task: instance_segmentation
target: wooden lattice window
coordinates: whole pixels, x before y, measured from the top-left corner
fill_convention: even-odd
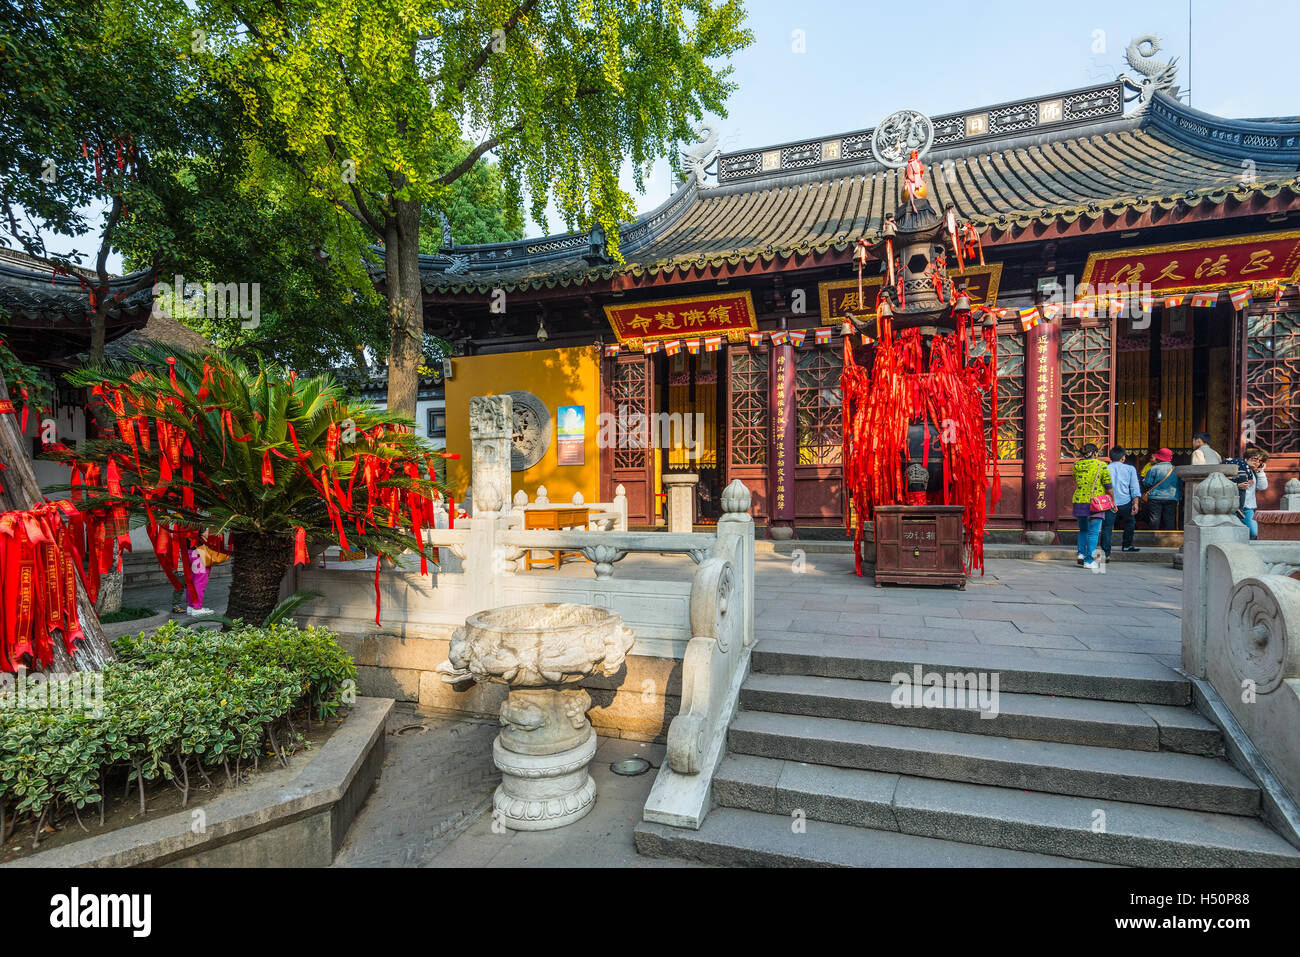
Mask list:
[[[769,404],[767,355],[742,347],[733,347],[728,350],[730,365],[730,461],[733,466],[752,466],[765,465],[767,461]]]
[[[834,345],[796,351],[796,391],[798,463],[802,465],[840,465],[842,457],[842,398],[840,382],[843,362],[841,354]]]
[[[613,457],[615,469],[633,469],[646,467],[649,460],[649,411],[647,378],[651,365],[647,360],[613,363],[612,386],[613,412],[615,416],[616,444]]]
[[[1255,444],[1274,454],[1300,452],[1300,313],[1279,313],[1249,317],[1247,329],[1246,364],[1246,432],[1254,424]]]
[[[999,459],[1003,461],[1023,460],[1024,439],[1025,335],[1019,332],[999,333],[997,345],[998,357],[998,435],[997,444]],[[970,357],[984,356],[988,351],[981,337],[970,348]],[[987,429],[991,414],[991,396],[985,395],[983,399],[984,424]]]
[[[1061,400],[1060,426],[1062,459],[1075,459],[1083,445],[1091,441],[1104,450],[1109,447],[1111,402],[1110,383],[1110,326],[1097,326],[1062,331],[1060,347],[1060,378]]]

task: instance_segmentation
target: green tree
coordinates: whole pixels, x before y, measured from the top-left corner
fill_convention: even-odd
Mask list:
[[[184,69],[178,53],[187,20],[186,7],[178,0],[45,0],[37,9],[11,4],[0,5],[0,171],[0,198],[7,215],[2,234],[34,255],[46,255],[41,229],[72,237],[95,235],[94,262],[96,281],[87,293],[92,309],[91,356],[103,355],[106,316],[116,303],[108,294],[107,259],[118,242],[118,232],[136,204],[144,201],[155,181],[150,157],[157,151],[217,153],[230,144],[223,118],[239,114],[238,104],[199,74]],[[125,296],[149,287],[168,263],[162,259],[142,264],[148,270]],[[70,259],[53,257],[67,267]]]
[[[499,157],[508,205],[517,208],[526,189],[533,218],[542,223],[549,197],[570,227],[603,226],[612,255],[618,252],[617,223],[634,213],[633,199],[618,183],[620,166],[630,159],[637,180],[650,159],[666,154],[675,165],[674,143],[688,139],[706,110],[724,116],[731,67],[717,63],[752,41],[738,0],[353,0],[194,0],[196,20],[205,25],[209,42],[197,53],[213,75],[236,86],[264,141],[284,150],[311,189],[357,219],[385,249],[385,282],[390,328],[388,408],[410,415],[414,412],[423,337],[418,262],[422,210],[447,208],[452,187],[490,152]],[[465,131],[476,131],[474,146],[463,147]]]
[[[523,235],[523,219],[521,207],[509,199],[499,165],[484,158],[453,183],[444,209],[438,209],[426,204],[423,213],[419,252],[428,254],[437,253],[442,245],[442,218],[445,214],[455,244],[463,245],[505,242],[521,239]],[[462,144],[467,153],[471,144]]]
[[[166,257],[177,263],[185,283],[248,283],[257,290],[258,315],[253,322],[227,311],[208,310],[205,302],[171,304],[175,317],[207,336],[230,353],[253,363],[258,356],[308,375],[356,367],[358,377],[364,374],[359,364],[365,350],[382,356],[389,345],[383,300],[375,288],[366,259],[377,262],[361,226],[321,198],[310,195],[299,177],[267,154],[253,141],[247,141],[241,163],[216,162],[213,157],[169,154],[153,159],[158,174],[153,188],[118,234],[129,268]],[[159,277],[175,286],[175,275]]]

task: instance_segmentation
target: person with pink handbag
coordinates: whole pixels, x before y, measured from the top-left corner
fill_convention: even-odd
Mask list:
[[[1073,499],[1073,513],[1078,521],[1077,562],[1085,568],[1094,569],[1098,566],[1094,558],[1104,514],[1115,509],[1114,501],[1111,495],[1112,483],[1109,470],[1098,457],[1099,449],[1095,443],[1089,442],[1083,446],[1079,460],[1072,465],[1075,488]]]

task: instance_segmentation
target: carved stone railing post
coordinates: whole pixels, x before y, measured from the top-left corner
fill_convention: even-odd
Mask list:
[[[710,806],[712,777],[725,749],[726,734],[746,671],[753,642],[754,538],[750,490],[737,479],[728,486],[722,495],[723,515],[719,520],[716,539],[708,557],[701,562],[692,582],[690,605],[691,639],[684,654],[681,709],[669,727],[666,759],[653,786],[642,816],[648,821],[695,828],[699,828]]]
[[[1294,511],[1300,510],[1300,480],[1293,478],[1288,480],[1285,484],[1281,502],[1281,510]]]
[[[700,476],[696,473],[665,473],[662,478],[667,494],[668,527],[670,532],[689,532],[693,530],[695,515],[695,495]]]
[[[1244,757],[1249,775],[1262,787],[1262,816],[1293,843],[1300,845],[1300,745],[1300,636],[1300,583],[1293,576],[1300,572],[1300,544],[1280,541],[1213,546],[1210,550],[1206,586],[1209,614],[1206,680],[1222,707],[1228,710],[1248,741],[1229,740],[1230,752]],[[1263,764],[1257,764],[1251,752],[1257,752]]]
[[[543,485],[539,485],[536,494],[534,504],[541,506],[546,506],[550,504],[546,487]]]
[[[613,505],[615,511],[619,513],[621,517],[616,525],[616,530],[625,532],[628,531],[628,505],[625,487],[620,483],[615,490]]]
[[[1181,479],[1184,469],[1198,469],[1186,481],[1185,490],[1189,496],[1184,534],[1183,569],[1182,663],[1185,670],[1198,677],[1205,677],[1208,660],[1207,650],[1206,551],[1211,545],[1249,542],[1249,531],[1235,515],[1239,502],[1238,490],[1222,470],[1233,466],[1188,467],[1178,468]]]

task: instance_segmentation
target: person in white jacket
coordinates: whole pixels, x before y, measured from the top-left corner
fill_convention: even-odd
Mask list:
[[[1253,519],[1257,506],[1257,491],[1266,489],[1268,484],[1264,466],[1268,458],[1268,453],[1256,448],[1249,448],[1246,454],[1246,461],[1252,473],[1252,479],[1238,484],[1238,488],[1243,491],[1242,512],[1252,540],[1258,539],[1259,535],[1258,523]]]

